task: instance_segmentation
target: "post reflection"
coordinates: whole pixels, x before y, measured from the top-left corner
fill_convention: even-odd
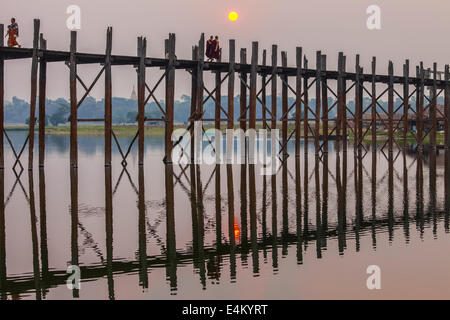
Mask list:
[[[79,266],[79,259],[78,236],[78,226],[79,222],[78,211],[78,169],[75,167],[70,167],[70,182],[71,204],[70,208],[71,220],[71,265],[75,266]],[[73,298],[79,298],[79,289],[75,286],[73,286],[72,295],[73,293]]]
[[[172,164],[165,164],[165,192],[166,198],[165,202],[166,210],[166,232],[167,252],[166,257],[167,261],[166,266],[166,276],[169,281],[171,293],[175,294],[177,290],[177,259],[176,244],[175,221],[175,209],[173,173],[173,168]]]
[[[40,213],[39,217],[40,231],[40,243],[41,265],[42,270],[41,273],[41,283],[43,298],[45,299],[49,286],[49,275],[50,277],[49,268],[48,248],[47,229],[47,214],[46,195],[45,172],[44,167],[39,167],[39,201]]]
[[[115,300],[114,284],[113,269],[113,202],[112,198],[113,194],[112,189],[112,175],[110,166],[105,166],[105,220],[106,242],[106,254],[107,256],[106,261],[108,292],[108,296],[110,300]]]
[[[148,279],[147,254],[147,244],[146,221],[146,215],[145,192],[145,186],[144,167],[139,165],[138,172],[138,184],[139,188],[138,199],[138,233],[139,237],[138,244],[139,268],[139,283],[143,289],[147,289],[149,285]]]
[[[440,238],[443,230],[449,233],[450,213],[450,150],[435,152],[425,149],[423,153],[406,148],[384,154],[379,150],[366,150],[362,145],[353,152],[337,152],[326,154],[305,153],[305,157],[288,159],[282,162],[279,172],[270,176],[259,176],[259,166],[254,164],[202,166],[198,164],[183,166],[164,164],[164,189],[146,192],[144,166],[122,170],[115,175],[111,167],[104,168],[104,206],[86,209],[84,193],[78,191],[84,178],[78,178],[78,169],[70,168],[70,221],[70,265],[82,266],[83,279],[86,283],[104,279],[105,297],[112,300],[122,296],[122,276],[132,275],[140,280],[134,284],[142,294],[149,294],[164,282],[167,289],[166,293],[179,296],[187,290],[185,285],[194,283],[202,290],[212,291],[227,282],[246,282],[249,274],[253,277],[264,278],[271,272],[283,277],[287,263],[295,263],[297,268],[304,270],[308,264],[332,256],[333,251],[344,259],[351,255],[374,250],[380,251],[396,240],[410,245],[416,239]],[[50,172],[40,167],[36,172],[28,172],[28,185],[24,182],[25,188],[15,188],[5,200],[5,172],[0,170],[0,214],[0,299],[19,298],[47,299],[54,297],[53,290],[66,285],[66,269],[52,267],[52,222],[52,185],[45,180]],[[28,245],[29,273],[19,276],[7,276],[8,232],[8,203],[15,204],[24,199],[27,203],[26,219],[31,241]],[[133,251],[130,255],[121,243],[125,237],[119,223],[123,209],[114,195],[124,191],[112,182],[126,174],[131,183],[130,193],[137,198],[138,216],[133,227],[138,233],[132,243]],[[105,252],[99,247],[100,262],[91,262],[86,250],[97,236],[105,241]],[[10,174],[7,188],[23,185]],[[97,214],[101,223],[100,233],[90,224]],[[70,293],[75,298],[90,296],[75,288]],[[139,182],[134,186],[131,177],[137,174]],[[235,192],[234,178],[238,179],[238,191]],[[86,230],[89,230],[90,239],[85,239]],[[157,223],[150,225],[150,219],[157,219]],[[150,287],[149,274],[154,275]],[[191,266],[194,272],[186,272]]]

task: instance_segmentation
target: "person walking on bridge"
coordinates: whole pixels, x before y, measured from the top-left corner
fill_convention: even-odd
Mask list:
[[[217,36],[215,36],[215,39],[213,41],[213,56],[212,58],[216,60],[216,62],[222,61],[221,60],[221,50],[219,42],[219,37]]]
[[[11,19],[11,23],[12,24],[8,25],[8,29],[6,36],[9,36],[8,41],[8,47],[14,47],[16,46],[20,48],[21,47],[17,41],[17,39],[16,39],[19,35],[19,28],[17,23],[16,22],[15,18],[13,18]]]
[[[214,50],[214,39],[212,35],[211,35],[209,39],[207,40],[206,45],[206,50],[205,54],[207,58],[207,61],[210,62],[213,60]]]

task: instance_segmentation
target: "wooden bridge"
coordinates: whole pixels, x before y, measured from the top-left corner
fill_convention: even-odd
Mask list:
[[[371,73],[364,73],[357,54],[353,73],[346,71],[346,57],[341,51],[338,55],[338,70],[327,70],[327,57],[317,50],[314,69],[308,68],[308,61],[300,46],[296,48],[294,67],[287,67],[287,52],[281,51],[281,66],[278,60],[278,48],[273,44],[270,65],[266,50],[262,50],[262,64],[258,42],[253,42],[248,64],[246,49],[240,49],[240,61],[236,62],[235,41],[229,39],[229,62],[204,62],[205,41],[203,33],[198,44],[193,47],[191,60],[176,59],[175,50],[175,35],[171,33],[165,43],[165,58],[151,58],[146,56],[147,42],[142,36],[137,39],[137,56],[112,55],[112,28],[107,28],[105,54],[82,53],[77,51],[77,31],[70,31],[70,51],[56,51],[47,49],[47,43],[40,31],[40,21],[35,19],[33,48],[5,48],[3,36],[0,43],[0,168],[4,168],[3,135],[9,140],[4,127],[4,62],[13,59],[31,59],[31,81],[30,114],[28,145],[28,169],[33,168],[33,152],[36,109],[39,105],[39,165],[43,167],[45,156],[45,124],[46,72],[48,63],[65,62],[70,69],[69,85],[70,89],[70,162],[73,167],[78,165],[77,144],[77,122],[88,121],[104,122],[105,134],[105,166],[111,165],[111,152],[112,140],[116,142],[125,162],[131,146],[124,153],[118,143],[112,128],[112,67],[118,65],[128,65],[136,68],[138,85],[138,129],[132,143],[137,140],[140,166],[144,160],[144,126],[147,121],[162,122],[165,128],[165,162],[172,163],[171,154],[174,143],[171,138],[174,127],[174,107],[175,71],[181,69],[191,74],[191,109],[187,127],[192,133],[194,121],[214,122],[215,128],[219,129],[224,121],[228,130],[235,127],[234,111],[235,79],[240,87],[240,116],[237,120],[241,129],[255,128],[257,121],[270,130],[277,128],[277,120],[281,123],[281,153],[287,157],[286,145],[292,138],[295,142],[295,155],[300,155],[300,139],[314,139],[316,153],[328,151],[328,138],[333,135],[346,152],[349,135],[355,146],[362,146],[362,142],[370,133],[372,146],[377,147],[377,125],[381,122],[388,132],[388,137],[381,146],[392,151],[394,144],[404,145],[412,135],[420,151],[428,134],[431,146],[436,148],[438,121],[444,127],[445,147],[450,145],[448,124],[450,88],[449,83],[449,66],[445,66],[444,79],[437,79],[437,63],[433,64],[432,70],[424,68],[423,63],[416,67],[415,76],[410,76],[410,67],[408,59],[403,63],[401,76],[394,75],[394,64],[389,62],[387,75],[377,74],[375,56],[372,60]],[[104,119],[79,119],[77,111],[103,74],[105,83],[104,108]],[[91,85],[85,83],[77,72],[77,66],[83,64],[98,64],[100,69]],[[155,101],[163,116],[157,119],[145,118],[145,106],[151,99]],[[164,73],[152,87],[146,80],[146,68],[164,69]],[[210,98],[215,102],[215,118],[204,119],[204,105]],[[203,80],[204,72],[215,72],[215,87],[208,91]],[[277,82],[281,79],[281,118],[277,119]],[[155,90],[165,84],[165,103],[161,104],[155,96]],[[227,96],[226,107],[222,106],[221,95],[225,80],[227,80]],[[352,90],[356,107],[352,111],[346,103]],[[437,107],[437,99],[442,94],[445,100],[443,112]],[[417,125],[414,131],[410,129],[408,119],[413,114]],[[387,110],[378,102],[386,93],[388,102]],[[85,92],[81,98],[77,97],[77,85],[84,87]],[[363,105],[363,95],[370,97],[371,103],[367,107]],[[394,96],[401,98],[402,104],[394,109]],[[309,90],[314,92],[315,106],[310,105]],[[256,107],[262,108],[262,119],[256,119]],[[296,96],[293,105],[288,102],[289,92]],[[17,161],[25,148],[25,144],[19,153],[13,148]],[[410,100],[415,94],[416,108],[411,107]],[[294,130],[288,135],[288,123],[294,124]],[[337,115],[334,119],[328,117],[333,108]],[[380,83],[386,87],[381,92],[377,92]],[[426,86],[431,90],[429,95],[424,94]],[[270,90],[271,102],[267,101],[267,94]],[[329,94],[335,102],[329,105]],[[295,84],[289,83],[294,78]],[[0,29],[3,35],[3,24]]]

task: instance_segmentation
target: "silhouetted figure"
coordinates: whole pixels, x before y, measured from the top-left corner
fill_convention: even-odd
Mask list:
[[[12,24],[8,25],[8,30],[6,36],[9,36],[8,41],[8,47],[12,47],[16,46],[20,48],[20,46],[16,39],[19,35],[19,28],[17,23],[16,22],[15,18],[13,18],[11,19],[11,23]]]
[[[207,61],[212,61],[214,57],[214,39],[212,35],[211,35],[209,39],[208,39],[206,43],[206,47],[205,54],[207,58]]]
[[[213,59],[217,59],[216,60],[218,63],[221,59],[221,49],[219,44],[219,40],[218,36],[215,36],[215,39],[213,41],[214,46],[213,53]]]

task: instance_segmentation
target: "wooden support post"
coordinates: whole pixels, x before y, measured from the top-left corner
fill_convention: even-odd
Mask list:
[[[321,55],[321,69],[322,91],[322,131],[323,143],[323,147],[322,151],[325,153],[328,153],[328,91],[326,73],[326,55]]]
[[[221,74],[220,70],[219,70],[215,72],[215,129],[216,129],[220,130],[221,124],[221,120],[220,122],[221,116]]]
[[[227,129],[234,129],[234,97],[235,75],[235,70],[234,72],[235,64],[235,40],[229,40],[229,61],[228,92],[228,116]]]
[[[262,111],[262,115],[263,129],[266,129],[267,125],[267,118],[265,106],[267,106],[266,99],[266,82],[267,78],[266,73],[263,73],[261,77],[261,91]],[[265,66],[267,65],[267,60],[266,62],[267,57],[267,53],[265,49],[263,50],[262,61],[262,65]]]
[[[204,33],[202,33],[199,41],[198,48],[198,54],[197,75],[196,73],[197,81],[197,117],[199,117],[195,120],[202,120],[203,116],[203,98],[204,88],[203,75],[205,47]]]
[[[46,114],[46,83],[47,63],[44,57],[41,56],[39,64],[39,122],[39,167],[44,167],[45,161],[45,122]],[[40,35],[40,50],[47,50],[46,41],[43,37],[42,32]]]
[[[409,129],[408,119],[409,107],[409,60],[406,60],[403,69],[404,82],[403,87],[403,111],[404,109],[403,116],[403,148],[406,148],[407,138],[408,133]]]
[[[388,72],[389,79],[388,88],[388,144],[389,152],[392,152],[393,150],[394,134],[393,130],[394,130],[393,122],[394,110],[394,89],[393,74],[394,70],[393,69],[393,65],[392,61],[389,61]]]
[[[258,42],[252,42],[251,68],[250,77],[250,82],[249,105],[249,129],[256,129],[256,105],[257,75],[258,53]]]
[[[249,105],[249,128],[252,129],[249,134],[249,148],[248,146],[249,154],[248,156],[249,162],[252,165],[256,163],[256,131],[255,133],[256,125],[256,110],[257,92],[256,94],[257,86],[257,76],[258,54],[258,42],[252,42],[251,66],[250,79]]]
[[[355,153],[357,148],[359,145],[360,141],[360,120],[362,116],[360,113],[361,108],[360,105],[360,94],[361,88],[360,75],[361,77],[360,69],[360,65],[359,61],[360,57],[358,53],[356,56],[355,71],[355,96],[354,129],[354,149]]]
[[[416,71],[416,75],[419,80],[417,87],[417,97],[416,101],[417,111],[416,109],[417,117],[417,131],[418,149],[421,153],[423,150],[423,132],[424,126],[423,122],[424,110],[424,75],[423,64],[424,63],[420,62],[420,67],[418,67]]]
[[[343,76],[342,87],[342,101],[343,99],[342,106],[342,130],[343,142],[342,140],[343,146],[343,151],[347,153],[347,116],[346,87],[346,80],[345,76],[346,68],[346,56],[342,56],[342,72]]]
[[[166,93],[166,106],[165,139],[165,163],[172,163],[172,150],[173,146],[172,139],[172,135],[174,127],[174,105],[175,83],[175,43],[176,41],[174,33],[170,33],[168,43],[168,58],[169,60],[166,71],[165,83]]]
[[[288,116],[289,118],[288,111],[288,76],[284,73],[281,77],[282,81],[283,79],[282,86],[282,112],[283,118],[281,119],[282,123],[282,145],[284,146],[282,154],[283,154],[283,158],[287,157],[288,153],[287,152],[288,127]],[[281,52],[282,67],[285,68],[287,67],[287,53],[284,51]]]
[[[4,59],[0,54],[0,298],[5,299],[7,298],[5,293],[7,284],[6,283],[7,278],[6,265],[6,246],[5,223],[4,184],[4,143],[3,145],[4,135],[3,131],[4,129]],[[0,47],[4,47],[4,25],[0,23]]]
[[[272,45],[272,58],[271,56],[272,64],[272,70],[271,91],[271,108],[272,118],[271,129],[276,129],[277,123],[277,79],[277,54],[278,50],[277,49],[277,45]]]
[[[104,103],[105,131],[105,166],[111,166],[111,161],[112,153],[111,149],[112,135],[112,78],[111,63],[112,41],[112,28],[108,26],[106,37],[105,63],[105,98]]]
[[[244,130],[245,131],[246,130],[247,114],[247,89],[246,85],[247,81],[247,74],[241,70],[240,75],[241,80],[240,83],[240,129]],[[243,64],[247,64],[246,55],[246,50],[245,48],[241,48],[240,55],[240,63]]]
[[[342,69],[343,63],[343,52],[339,52],[338,57],[338,68],[337,91],[337,110],[336,133],[336,149],[338,153],[340,152],[341,134],[342,123],[343,115],[343,89],[342,91],[343,85],[343,73]]]
[[[31,71],[31,90],[30,105],[29,128],[29,148],[28,169],[31,170],[33,169],[33,163],[34,141],[34,135],[36,115],[36,109],[38,78],[38,61],[39,39],[39,34],[40,22],[37,18],[34,21],[33,50],[33,53]]]
[[[445,65],[445,77],[444,98],[444,132],[445,148],[448,149],[450,148],[450,134],[449,130],[450,108],[450,78],[449,65]]]
[[[197,108],[197,67],[192,69],[191,84],[191,95],[190,118],[190,155],[191,163],[193,163],[194,157],[194,145],[195,147],[194,140],[194,123],[196,119],[197,115],[196,116]],[[192,46],[192,60],[197,62],[198,58],[198,46]]]
[[[304,151],[306,155],[308,152],[308,147],[309,125],[309,113],[308,83],[308,79],[305,72],[303,82],[303,89],[304,95],[303,102],[304,100],[303,106],[304,104],[303,119],[303,129]],[[304,71],[305,70],[307,70],[308,66],[308,61],[305,55],[303,62]]]
[[[204,33],[202,33],[197,47],[197,63],[195,77],[196,75],[196,114],[195,121],[203,121],[204,107],[203,103],[204,85],[203,77],[205,46]],[[201,140],[197,141],[191,140],[191,143],[193,143],[194,147],[193,159],[195,163],[199,162],[201,158]],[[197,128],[203,129],[203,124]],[[194,127],[196,127],[195,124],[194,122]],[[199,132],[202,133],[202,131]]]
[[[377,124],[376,120],[377,114],[377,105],[376,78],[376,57],[372,57],[372,88],[371,93],[372,97],[371,102],[371,135],[372,150],[376,150],[377,142]]]
[[[320,124],[321,102],[321,96],[320,92],[321,84],[321,51],[317,51],[316,54],[316,84],[315,82],[316,88],[316,98],[315,119],[315,151],[316,155],[318,154],[320,145],[319,142],[320,128]]]
[[[430,139],[432,149],[436,149],[437,145],[437,77],[436,79],[437,71],[437,64],[433,62],[433,84],[431,87],[431,102],[429,110],[430,114],[431,126],[431,134]]]
[[[300,156],[300,148],[301,126],[301,108],[302,84],[301,80],[302,76],[302,48],[297,46],[296,51],[296,68],[297,66],[296,75],[296,94],[295,129],[295,156],[298,157]]]
[[[4,170],[4,59],[2,55],[0,55],[0,170]],[[0,23],[0,47],[4,47],[4,25]],[[3,200],[1,199],[3,203]]]
[[[138,39],[138,55],[139,59],[138,72],[138,135],[138,163],[141,167],[144,163],[144,153],[145,117],[145,92],[146,74],[145,59],[146,55],[147,43],[146,38],[140,37]]]
[[[77,125],[78,121],[77,108],[78,110],[77,101],[77,60],[76,56],[77,46],[77,31],[71,31],[70,50],[70,111],[70,162],[72,167],[76,168],[78,164]]]

